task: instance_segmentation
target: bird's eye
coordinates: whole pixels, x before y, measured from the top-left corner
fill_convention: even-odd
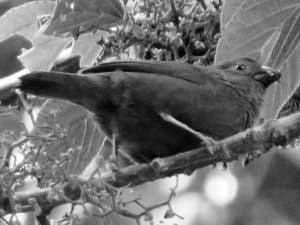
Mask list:
[[[239,71],[244,71],[246,69],[246,65],[242,63],[240,63],[236,65],[235,69]]]

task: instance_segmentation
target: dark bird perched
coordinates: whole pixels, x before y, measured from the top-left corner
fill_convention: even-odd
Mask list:
[[[121,61],[102,64],[81,71],[80,75],[58,72],[32,72],[18,79],[15,86],[27,93],[53,98],[65,99],[82,106],[93,113],[102,130],[113,140],[115,145],[125,150],[131,157],[140,162],[146,162],[158,157],[164,157],[196,148],[200,146],[202,142],[193,130],[217,140],[234,134],[252,126],[258,114],[263,102],[263,98],[266,88],[280,78],[280,73],[262,65],[249,58],[243,58],[216,66],[205,67],[174,62]]]

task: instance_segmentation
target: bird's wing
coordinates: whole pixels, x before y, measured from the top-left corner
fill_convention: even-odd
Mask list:
[[[205,75],[208,79],[212,78],[211,75],[211,67],[204,67],[198,66],[177,62],[169,62],[147,61],[117,61],[115,62],[103,63],[93,67],[87,69],[83,69],[80,74],[90,74],[110,72],[114,71],[119,70],[126,72],[134,72],[139,73],[150,74],[154,74],[158,76],[168,76],[180,79],[197,84],[203,84],[206,82],[203,78]]]
[[[82,71],[83,74],[99,77],[102,73],[105,74],[115,71],[122,71],[131,81],[130,88],[127,88],[131,94],[117,95],[128,101],[128,95],[132,95],[132,99],[136,99],[149,109],[150,108],[157,113],[166,113],[195,130],[218,139],[237,132],[245,128],[245,117],[244,113],[249,109],[248,104],[243,102],[232,86],[231,88],[218,77],[222,75],[223,71],[212,67],[204,67],[176,62],[126,61],[121,61],[117,62],[105,63]],[[124,86],[120,87],[116,86],[116,90],[124,90]],[[131,102],[130,105],[136,105]]]

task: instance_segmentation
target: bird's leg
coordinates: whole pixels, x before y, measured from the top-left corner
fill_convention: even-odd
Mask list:
[[[135,161],[135,159],[128,154],[128,153],[121,149],[118,150],[118,151],[122,157],[123,157],[127,160],[128,160],[130,164],[135,165],[139,164],[137,163],[139,162]]]
[[[210,154],[214,155],[215,150],[216,142],[213,138],[207,136],[197,131],[196,131],[187,125],[180,121],[175,118],[169,114],[163,112],[159,114],[164,120],[177,126],[189,132],[197,137],[202,141],[203,141],[207,148]]]
[[[113,164],[112,165],[116,168],[117,171],[119,169],[118,158],[118,152],[119,144],[115,133],[114,135],[113,133],[112,138],[112,154],[109,161]]]

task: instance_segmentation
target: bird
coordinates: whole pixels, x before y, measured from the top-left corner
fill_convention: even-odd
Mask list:
[[[280,72],[265,66],[250,58],[240,58],[217,65],[205,66],[175,62],[143,61],[117,61],[99,64],[89,68],[83,69],[77,74],[52,71],[34,71],[16,79],[13,86],[26,93],[49,98],[56,98],[69,101],[79,105],[91,112],[101,129],[111,141],[117,154],[118,149],[122,149],[138,163],[147,163],[158,157],[166,157],[197,148],[205,143],[206,137],[216,140],[220,140],[244,130],[252,126],[257,118],[263,103],[263,98],[267,88],[281,77]]]

